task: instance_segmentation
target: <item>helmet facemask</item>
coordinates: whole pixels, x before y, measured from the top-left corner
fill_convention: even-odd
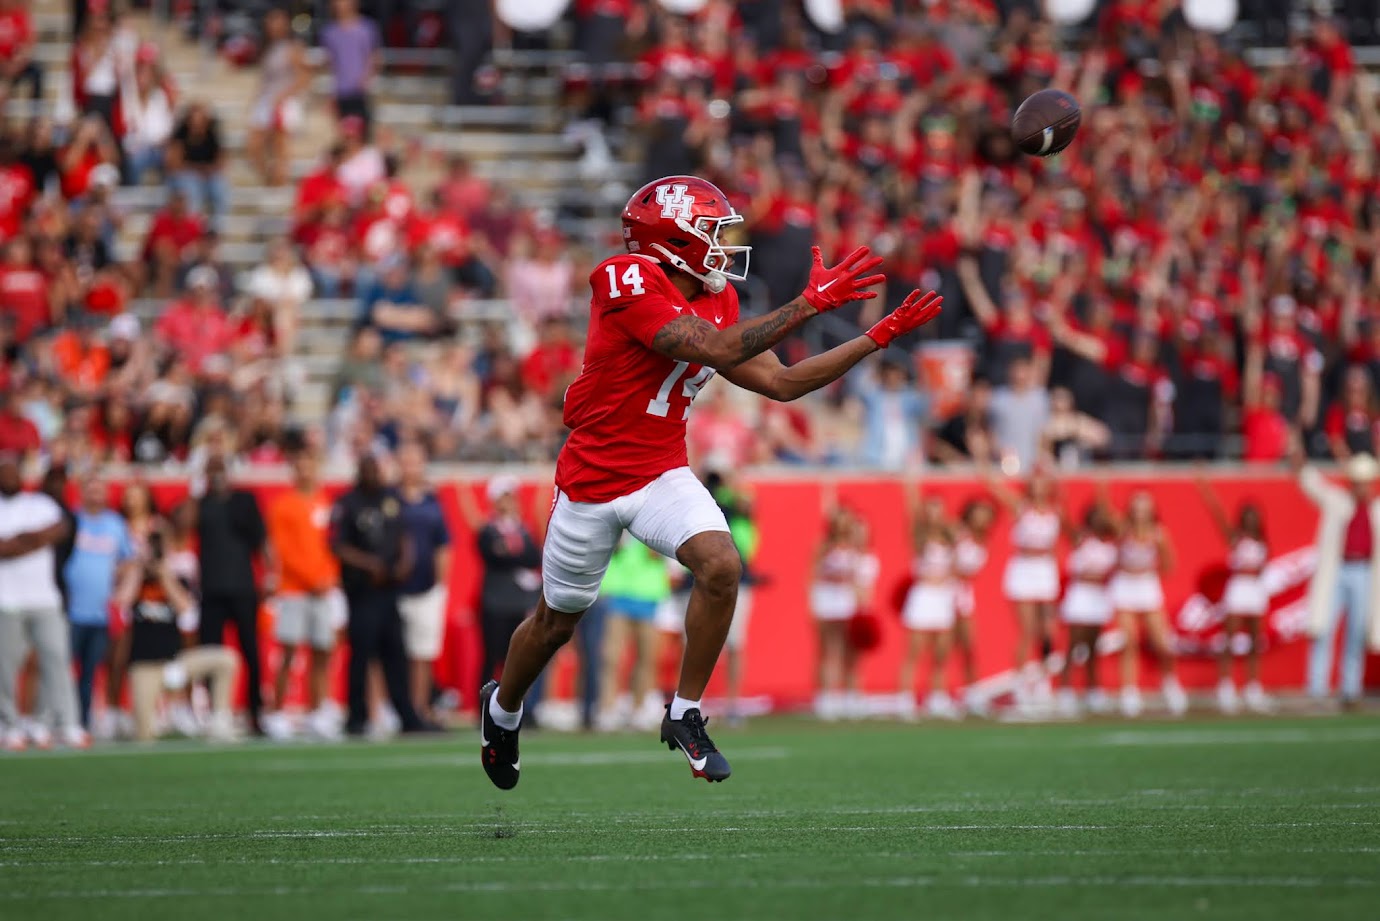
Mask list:
[[[700,268],[693,267],[686,260],[659,244],[651,244],[650,248],[658,250],[672,265],[702,281],[711,292],[718,293],[726,289],[728,280],[745,281],[748,273],[751,245],[727,245],[720,242],[719,235],[724,227],[736,225],[743,222],[743,216],[732,211],[728,215],[720,217],[702,216],[695,218],[693,225],[682,218],[677,218],[675,222],[678,228],[703,243],[707,249]],[[741,268],[735,271],[734,262],[741,255]]]

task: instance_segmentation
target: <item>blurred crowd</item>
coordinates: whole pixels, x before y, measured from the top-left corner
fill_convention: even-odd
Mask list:
[[[1302,21],[1277,65],[1254,66],[1233,39],[1189,30],[1176,0],[1110,0],[1082,27],[1058,30],[1021,2],[852,3],[841,31],[821,31],[790,1],[710,2],[689,18],[639,0],[577,1],[568,12],[580,61],[566,70],[565,99],[588,156],[627,136],[641,149],[646,177],[696,172],[731,192],[756,252],[744,298],[750,312],[790,300],[803,284],[812,241],[831,258],[861,243],[885,255],[889,286],[882,299],[815,322],[782,349],[788,359],[853,336],[914,286],[939,288],[947,301],[930,339],[913,341],[803,408],[708,391],[691,424],[695,451],[730,463],[857,463],[889,469],[974,460],[1021,470],[1046,462],[1227,456],[1278,462],[1294,447],[1340,458],[1375,447],[1380,356],[1380,224],[1373,209],[1378,111],[1345,40],[1327,19]],[[464,155],[439,155],[375,117],[383,38],[397,33],[398,14],[377,25],[353,0],[334,0],[307,34],[286,9],[268,8],[251,41],[222,47],[258,74],[240,138],[194,87],[175,86],[162,48],[142,38],[119,4],[90,0],[71,49],[71,119],[9,119],[0,135],[0,444],[56,459],[181,464],[203,456],[209,439],[243,464],[280,461],[283,426],[300,408],[316,321],[351,323],[332,389],[329,444],[334,457],[419,436],[441,460],[546,460],[560,447],[560,394],[581,363],[581,268],[600,253],[582,251],[510,189],[485,181]],[[260,266],[243,272],[221,254],[232,232],[231,172],[272,187],[296,180],[290,219],[272,231]],[[1007,130],[1014,105],[1043,86],[1065,87],[1084,104],[1082,131],[1067,152],[1044,161],[1019,155]],[[0,0],[0,93],[15,99],[42,93],[27,2]],[[133,258],[119,260],[121,186],[166,186]],[[323,107],[332,113],[307,174],[292,170],[294,139]],[[157,318],[142,323],[127,311],[136,298],[155,298]],[[317,58],[331,88],[323,99],[311,91]],[[433,180],[406,179],[423,160]],[[512,33],[514,46],[545,40]]]
[[[579,4],[581,42],[591,63],[570,82],[571,97],[595,117],[631,99],[645,147],[645,178],[682,171],[702,175],[725,187],[746,216],[755,272],[773,305],[789,299],[805,280],[807,245],[819,240],[828,259],[865,243],[887,256],[888,294],[826,330],[815,345],[847,338],[916,286],[939,288],[947,300],[933,336],[972,345],[975,383],[956,408],[911,399],[917,366],[893,355],[898,383],[882,408],[870,388],[840,393],[861,401],[870,462],[898,468],[921,459],[1000,459],[1027,469],[1035,459],[1210,457],[1225,453],[1278,461],[1299,438],[1313,454],[1344,456],[1374,446],[1379,224],[1374,206],[1377,111],[1345,40],[1328,19],[1302,21],[1277,64],[1253,67],[1240,42],[1190,30],[1177,0],[1111,0],[1079,29],[1060,31],[1021,4],[950,0],[924,4],[852,3],[839,33],[822,34],[790,4],[710,2],[690,19],[627,0]],[[1018,154],[1009,133],[1010,114],[1024,97],[1049,85],[1067,89],[1084,105],[1081,133],[1065,154],[1043,161]]]
[[[439,457],[501,460],[551,457],[559,428],[559,405],[552,399],[578,368],[579,339],[567,321],[575,274],[568,242],[554,227],[481,178],[463,156],[437,160],[435,181],[423,190],[399,178],[400,163],[418,150],[372,122],[372,91],[381,64],[379,29],[349,0],[333,2],[318,35],[331,85],[330,100],[313,100],[308,45],[294,30],[288,5],[268,8],[247,61],[259,74],[240,146],[214,106],[191,95],[208,87],[176,87],[163,48],[144,38],[120,4],[85,2],[70,57],[71,98],[4,122],[0,145],[0,446],[40,456],[45,464],[82,467],[111,461],[197,469],[210,450],[224,451],[239,465],[283,462],[282,441],[307,377],[300,334],[312,298],[322,298],[327,319],[351,326],[333,390],[333,453],[353,460],[353,446],[384,440],[391,449],[408,432],[425,433]],[[260,217],[231,214],[230,174],[237,169],[269,187],[293,181],[290,141],[314,106],[330,109],[319,164],[295,179],[290,216],[269,236]],[[0,0],[0,96],[40,91],[43,71],[34,61],[35,27],[28,3]],[[223,256],[228,225],[259,220],[254,235],[267,239],[260,265],[246,271]],[[141,218],[149,212],[137,251],[120,260],[121,229]],[[512,313],[465,309],[502,293],[518,305]],[[119,191],[140,186],[167,191],[156,206]],[[140,297],[157,304],[155,313],[131,311]],[[244,50],[226,42],[227,56]]]

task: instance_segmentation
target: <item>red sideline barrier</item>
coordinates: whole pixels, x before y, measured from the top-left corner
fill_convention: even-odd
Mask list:
[[[763,541],[755,567],[770,580],[757,590],[748,637],[745,695],[767,695],[779,706],[794,706],[811,699],[815,639],[806,601],[811,563],[824,530],[820,480],[765,478],[749,482]],[[1212,633],[1211,608],[1197,593],[1220,591],[1220,572],[1226,549],[1190,478],[1115,475],[1109,480],[1112,499],[1120,508],[1132,490],[1146,488],[1154,495],[1179,561],[1164,583],[1169,609],[1188,652],[1180,660],[1179,673],[1186,686],[1202,688],[1213,686],[1217,675],[1205,639]],[[1253,499],[1265,510],[1271,557],[1288,587],[1276,597],[1263,669],[1265,684],[1276,689],[1295,689],[1303,685],[1306,650],[1302,597],[1318,515],[1290,477],[1215,477],[1212,483],[1230,516],[1244,499]],[[454,545],[447,636],[437,675],[442,686],[459,688],[468,706],[479,683],[479,640],[475,607],[480,573],[473,535],[459,512],[458,489],[472,489],[483,508],[482,484],[476,481],[440,485],[439,492],[452,532]],[[877,599],[880,606],[908,569],[909,543],[903,484],[895,480],[848,478],[833,481],[838,498],[868,518],[881,568]],[[1002,514],[991,540],[992,560],[976,585],[979,672],[986,677],[1011,668],[1016,629],[1014,618],[1000,593],[1001,573],[1008,557],[1010,516]],[[882,644],[863,664],[863,690],[879,692],[895,690],[904,630],[890,613],[882,611],[884,624]],[[977,480],[946,478],[925,482],[926,493],[943,497],[952,512],[986,488]],[[1074,477],[1061,482],[1062,498],[1071,514],[1079,517],[1094,495],[1094,480]],[[161,509],[186,496],[185,484],[161,480],[152,486]],[[531,510],[538,495],[549,495],[549,483],[530,479],[524,486],[523,507]],[[251,486],[264,502],[284,487],[279,483]],[[265,677],[277,654],[266,641]],[[720,673],[708,690],[711,696],[722,690]],[[1107,663],[1103,680],[1115,682],[1114,669]],[[1380,669],[1370,669],[1370,684],[1376,684]],[[1153,669],[1141,669],[1147,683],[1153,679]]]

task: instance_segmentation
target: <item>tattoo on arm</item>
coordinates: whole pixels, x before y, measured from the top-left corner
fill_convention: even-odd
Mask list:
[[[810,316],[813,309],[801,298],[797,299],[758,320],[743,324],[739,362],[744,361],[770,348],[805,321]]]
[[[652,343],[652,348],[659,353],[675,358],[692,357],[702,351],[709,337],[717,331],[711,323],[693,315],[683,315],[665,324],[656,334]]]
[[[786,305],[762,317],[740,323],[721,331],[707,321],[691,315],[682,315],[663,326],[653,338],[652,349],[675,359],[696,361],[716,367],[735,366],[769,349],[816,312],[800,297]]]

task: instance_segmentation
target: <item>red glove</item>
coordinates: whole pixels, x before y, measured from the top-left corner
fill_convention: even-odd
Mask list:
[[[812,249],[812,267],[808,283],[802,295],[809,305],[822,313],[839,307],[851,301],[875,298],[878,292],[861,290],[886,281],[883,274],[864,275],[883,263],[883,258],[872,256],[869,248],[865,246],[856,249],[836,266],[827,268],[823,265],[819,247],[815,245]]]
[[[910,332],[928,323],[941,313],[942,297],[933,291],[923,293],[917,289],[908,296],[900,307],[881,320],[866,332],[867,336],[877,343],[880,348],[886,348],[893,340]]]

